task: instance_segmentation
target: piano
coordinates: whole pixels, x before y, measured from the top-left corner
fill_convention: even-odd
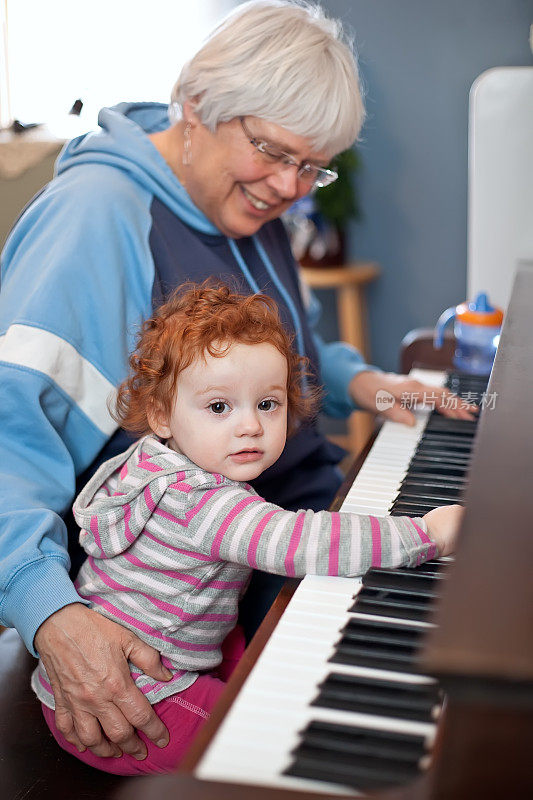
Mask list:
[[[430,562],[418,569],[372,570],[361,579],[308,576],[297,586],[289,581],[252,642],[212,718],[198,737],[180,774],[143,780],[142,795],[132,782],[119,797],[138,798],[246,798],[280,800],[351,796],[445,800],[533,797],[533,770],[529,767],[533,737],[533,428],[529,417],[533,401],[533,336],[529,333],[533,301],[533,262],[521,263],[488,388],[476,381],[468,387],[457,374],[447,378],[456,392],[475,391],[490,399],[478,425],[449,421],[423,410],[412,430],[386,422],[336,508],[374,514],[399,513],[421,514],[437,505],[465,500],[466,510],[456,557]],[[441,373],[423,377],[443,382],[447,377]]]
[[[345,769],[345,778],[355,782],[355,788],[366,788],[369,781],[368,753],[398,747],[400,773],[425,754],[423,743],[434,736],[435,713],[440,705],[437,682],[419,674],[410,666],[412,653],[406,650],[430,625],[423,602],[430,600],[443,564],[432,564],[420,570],[371,570],[364,578],[304,577],[207,753],[197,767],[198,778],[223,779],[312,791],[318,787],[305,778],[307,774],[327,781],[324,788],[333,791],[335,784],[326,777]],[[389,513],[411,514],[414,517],[440,504],[459,502],[476,423],[447,420],[427,410],[418,411],[414,429],[387,421],[340,506],[340,510],[383,517]],[[442,386],[445,373],[413,371],[412,377]],[[360,770],[348,777],[360,748],[365,753]],[[394,773],[392,756],[383,763],[376,757],[378,775],[388,766]],[[472,380],[453,387],[461,392],[472,391]],[[457,453],[441,443],[449,439],[461,450]],[[364,739],[350,743],[349,728]],[[446,469],[463,474],[442,478]],[[261,737],[253,735],[261,718]],[[328,735],[338,744],[329,750]],[[338,647],[339,631],[345,631]],[[295,759],[290,754],[296,748],[298,753]]]

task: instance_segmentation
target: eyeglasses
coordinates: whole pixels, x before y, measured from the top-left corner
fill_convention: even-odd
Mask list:
[[[297,174],[298,178],[316,188],[320,188],[328,185],[334,182],[338,177],[338,173],[333,170],[317,166],[308,161],[297,162],[288,154],[276,146],[268,142],[261,140],[255,138],[247,128],[245,124],[244,119],[240,117],[240,122],[243,130],[250,143],[252,144],[268,163],[286,166],[293,166],[297,167]]]

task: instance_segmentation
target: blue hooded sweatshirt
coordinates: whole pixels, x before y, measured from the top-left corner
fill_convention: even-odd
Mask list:
[[[262,291],[274,298],[300,352],[309,356],[325,388],[325,412],[346,417],[354,408],[346,387],[353,376],[367,367],[354,349],[341,343],[324,344],[310,327],[318,315],[315,303],[303,304],[296,267],[280,220],[266,223],[256,236],[229,241],[195,205],[147,135],[169,127],[166,105],[124,104],[100,112],[99,129],[68,142],[57,162],[55,178],[28,204],[8,238],[1,261],[0,326],[0,624],[17,628],[32,653],[35,632],[44,620],[68,603],[81,602],[68,575],[69,565],[65,519],[75,494],[77,477],[90,475],[97,465],[129,444],[108,411],[108,401],[128,371],[128,355],[134,348],[139,325],[168,292],[185,280],[201,281],[211,275],[231,281],[245,292]],[[290,486],[304,463],[333,464],[339,455],[313,427],[290,439],[280,460],[253,485],[261,495],[279,501],[272,486]]]

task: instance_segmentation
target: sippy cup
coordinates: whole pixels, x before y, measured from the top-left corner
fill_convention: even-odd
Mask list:
[[[450,307],[441,314],[435,328],[434,345],[436,349],[441,349],[445,325],[454,318],[454,333],[456,341],[456,346],[454,358],[454,365],[462,371],[478,375],[488,375],[491,370],[499,339],[503,317],[503,311],[490,305],[486,293],[479,293],[473,301],[461,303],[455,307]]]

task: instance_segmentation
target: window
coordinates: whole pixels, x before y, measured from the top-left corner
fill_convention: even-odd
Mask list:
[[[236,0],[89,0],[0,0],[5,21],[4,51],[0,60],[0,122],[6,126],[14,117],[24,122],[49,122],[68,112],[77,97],[84,102],[83,116],[89,127],[96,124],[96,115],[100,107],[125,100],[154,100],[168,102],[171,88],[184,62],[193,55],[216,22],[236,4]]]

